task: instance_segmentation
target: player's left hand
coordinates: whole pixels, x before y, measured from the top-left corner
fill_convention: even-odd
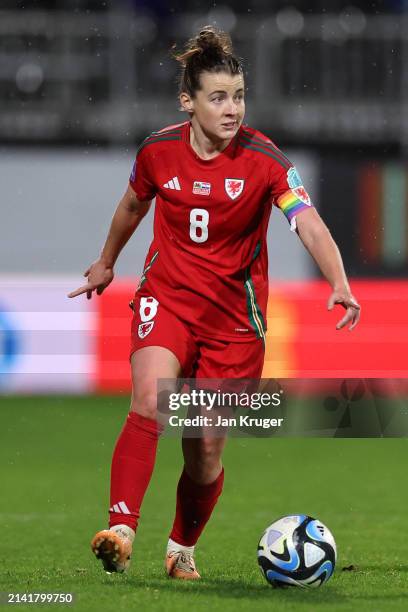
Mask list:
[[[350,331],[354,329],[360,318],[361,307],[353,296],[349,292],[345,291],[335,290],[328,299],[327,307],[330,312],[336,304],[340,304],[346,309],[346,313],[342,319],[336,324],[336,329],[341,329],[351,322],[349,329]]]

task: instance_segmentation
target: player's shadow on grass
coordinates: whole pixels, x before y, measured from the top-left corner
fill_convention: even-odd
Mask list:
[[[221,597],[242,599],[244,597],[254,600],[266,600],[270,603],[272,595],[277,600],[286,599],[292,601],[307,602],[312,598],[314,602],[332,602],[334,597],[338,601],[343,598],[341,592],[333,585],[329,590],[294,588],[274,588],[266,583],[264,584],[249,584],[242,585],[235,581],[214,578],[207,579],[202,591],[203,593],[208,592],[210,586],[211,592],[214,596]]]
[[[381,575],[384,576],[391,572],[396,573],[394,572],[401,573],[408,573],[408,565],[403,564],[395,566],[389,564],[383,563],[385,564],[372,564],[360,567],[358,571],[366,573],[377,572],[381,572]]]
[[[290,588],[276,589],[266,584],[258,583],[250,584],[224,578],[208,577],[199,582],[186,582],[170,580],[166,577],[140,581],[131,578],[126,583],[134,589],[149,587],[153,589],[157,589],[162,592],[178,594],[182,592],[190,594],[200,594],[206,598],[215,597],[219,598],[256,601],[261,602],[266,601],[270,604],[272,596],[276,603],[281,601],[322,605],[331,605],[333,601],[346,603],[361,602],[374,603],[385,600],[389,602],[394,601],[408,600],[408,593],[386,594],[377,593],[367,594],[360,592],[345,594],[342,577],[346,574],[338,572],[334,583],[330,584],[329,588],[324,586],[320,589],[312,589]],[[364,575],[372,570],[391,571],[396,569],[379,565],[361,568],[361,581],[364,582]],[[408,566],[402,566],[397,569],[404,573],[408,572]]]
[[[161,593],[174,594],[184,593],[201,595],[207,599],[213,597],[230,599],[266,601],[270,603],[272,596],[280,600],[285,599],[298,602],[313,601],[317,603],[332,603],[334,598],[338,601],[344,598],[339,590],[333,587],[328,590],[297,589],[293,588],[275,589],[267,584],[243,584],[239,582],[222,578],[209,578],[203,579],[199,582],[181,581],[173,581],[164,577],[163,579],[154,579],[141,583],[136,580],[129,580],[127,584],[137,589],[138,587],[144,589],[148,586],[153,589],[158,589]]]

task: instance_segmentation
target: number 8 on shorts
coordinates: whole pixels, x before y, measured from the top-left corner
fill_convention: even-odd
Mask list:
[[[159,302],[153,297],[142,297],[140,300],[140,306],[139,311],[140,317],[142,322],[146,322],[150,321],[154,318],[157,313]]]

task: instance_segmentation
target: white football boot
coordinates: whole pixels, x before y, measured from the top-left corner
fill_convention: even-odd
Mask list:
[[[201,578],[200,574],[197,572],[194,559],[194,546],[190,547],[186,547],[178,544],[170,539],[168,543],[164,567],[167,574],[170,578],[186,580],[196,580]]]

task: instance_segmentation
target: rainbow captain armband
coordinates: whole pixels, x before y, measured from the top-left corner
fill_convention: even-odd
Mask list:
[[[132,169],[131,174],[129,178],[129,182],[133,184],[136,178],[136,161],[135,159]]]
[[[296,231],[296,215],[301,211],[312,206],[310,198],[302,183],[301,179],[295,168],[291,166],[287,173],[287,180],[289,189],[278,198],[275,204],[282,210],[289,222],[291,231]]]

